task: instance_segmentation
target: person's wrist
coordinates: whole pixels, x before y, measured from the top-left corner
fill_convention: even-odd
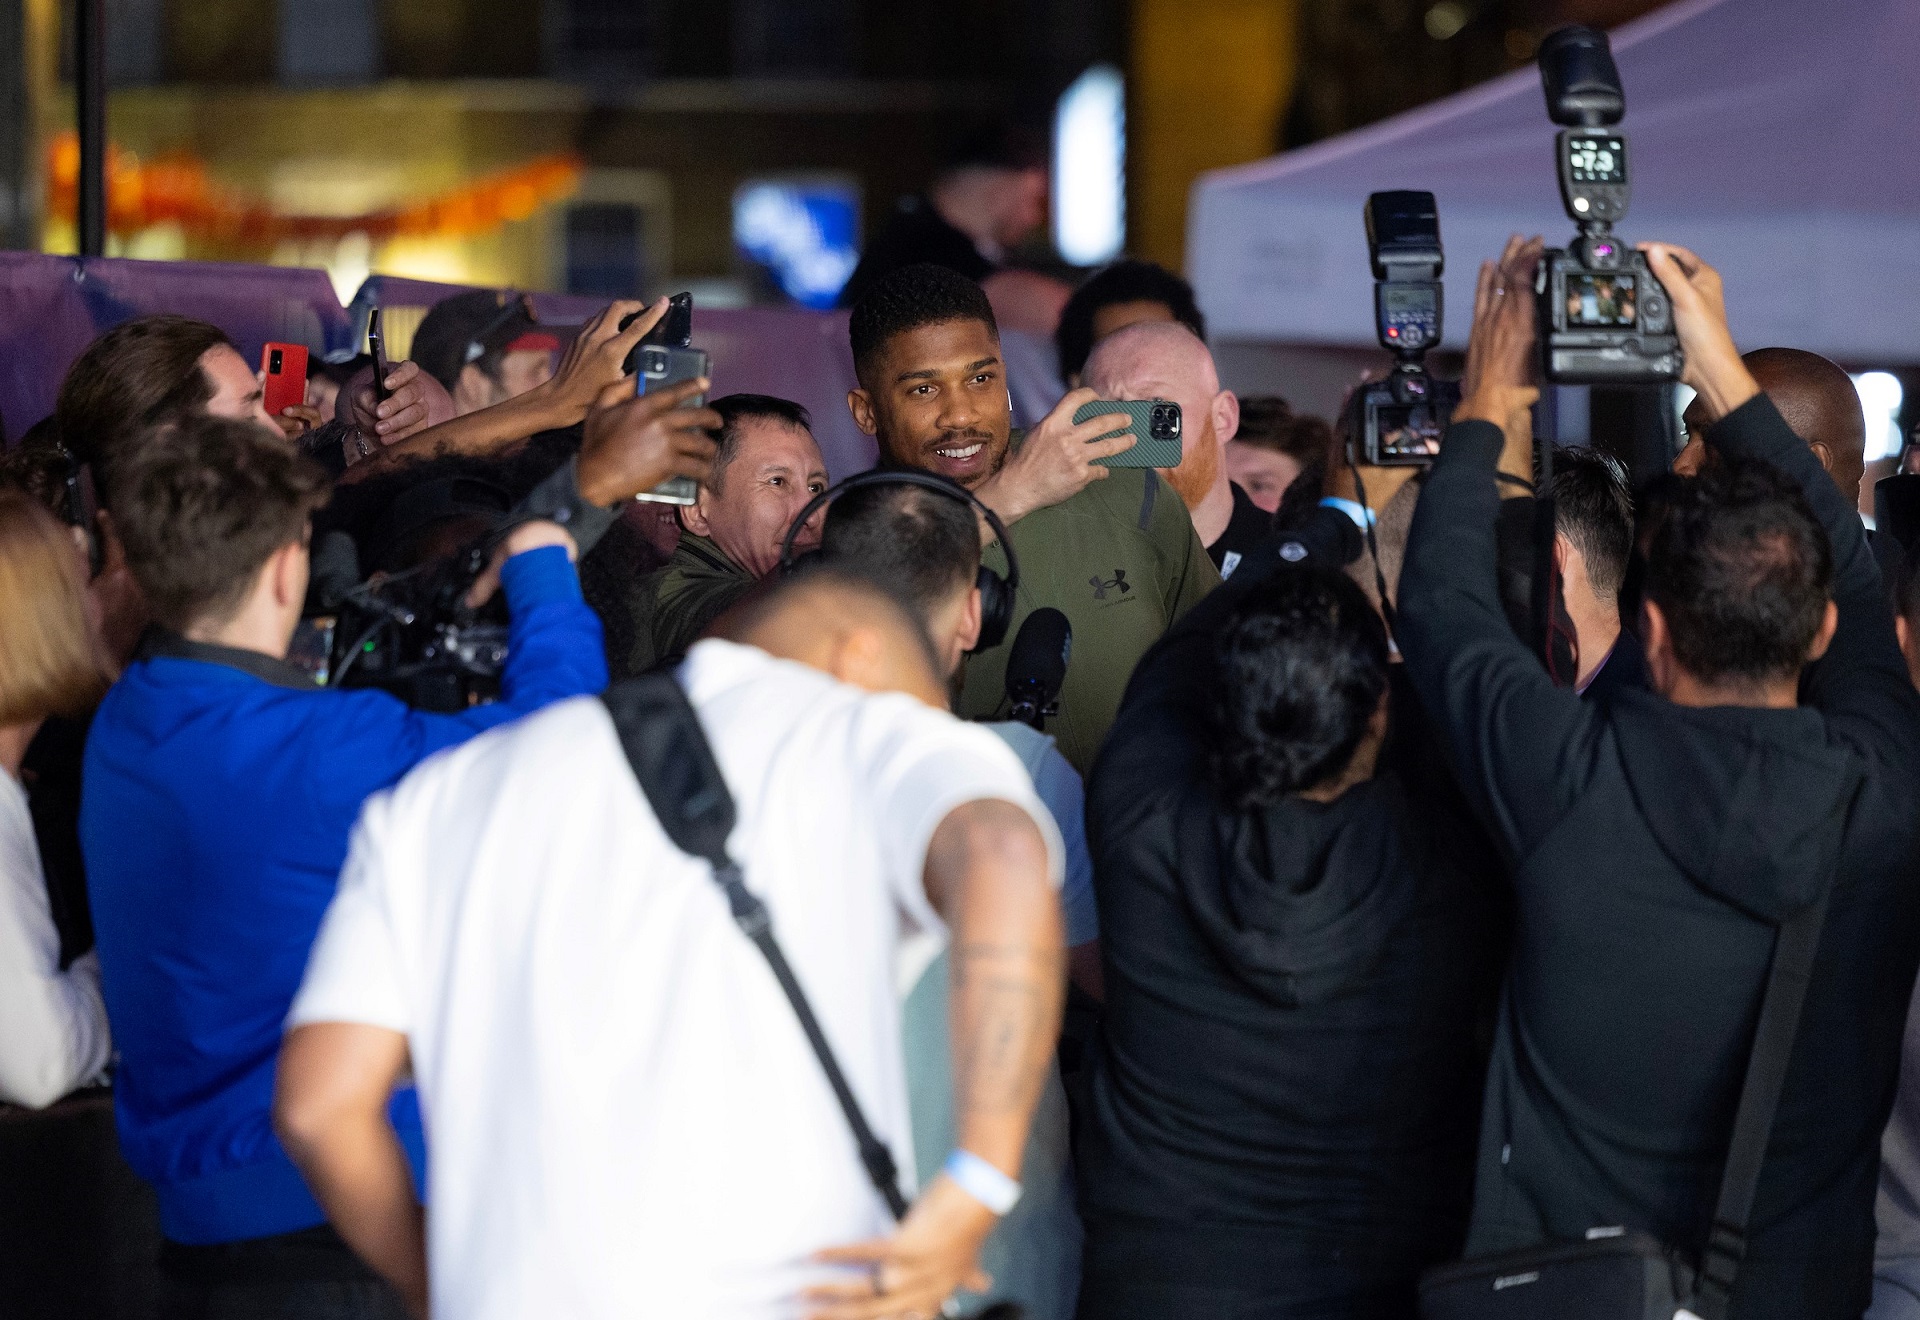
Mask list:
[[[1023,1192],[1021,1183],[982,1157],[962,1147],[956,1147],[943,1164],[942,1173],[971,1198],[998,1218],[1006,1215],[1017,1205]]]
[[[1010,525],[1023,517],[1030,511],[1019,497],[1015,486],[1007,477],[1007,468],[1003,467],[1001,471],[988,478],[974,492],[980,502],[990,508],[1003,524]]]
[[[1708,426],[1718,421],[1760,393],[1760,387],[1729,338],[1726,342],[1713,344],[1703,351],[1695,351],[1690,360],[1686,383],[1693,386],[1707,415]]]

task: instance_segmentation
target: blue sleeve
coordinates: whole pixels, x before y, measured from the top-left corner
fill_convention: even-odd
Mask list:
[[[563,548],[555,546],[524,552],[505,561],[501,576],[509,611],[509,648],[499,701],[454,714],[415,710],[385,692],[341,693],[339,704],[330,715],[329,764],[323,780],[351,798],[356,815],[360,799],[393,784],[421,761],[439,751],[565,698],[602,692],[608,681],[600,621],[584,602],[576,573]]]
[[[1080,775],[1050,741],[1033,775],[1035,791],[1052,814],[1063,841],[1065,856],[1064,878],[1061,893],[1068,947],[1077,947],[1098,938],[1099,929],[1090,855],[1085,831],[1084,788]]]

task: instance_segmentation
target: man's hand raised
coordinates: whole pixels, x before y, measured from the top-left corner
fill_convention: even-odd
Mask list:
[[[1759,385],[1741,358],[1727,324],[1722,281],[1718,272],[1689,250],[1675,245],[1654,242],[1638,244],[1673,306],[1675,327],[1685,358],[1681,380],[1698,392],[1711,424],[1760,393]]]
[[[662,297],[650,306],[637,301],[615,301],[586,324],[567,349],[552,378],[538,388],[551,412],[551,428],[570,426],[584,418],[610,386],[623,380],[625,359],[666,313],[669,299]],[[621,322],[630,315],[636,317],[625,330],[620,329]]]
[[[364,435],[376,438],[382,446],[390,446],[455,417],[454,403],[445,388],[413,361],[404,361],[392,366],[384,383],[390,396],[380,402],[373,388],[374,367],[367,367],[353,377],[345,389],[350,420]]]
[[[1105,413],[1078,424],[1072,420],[1076,409],[1098,397],[1094,389],[1082,388],[1069,392],[1039,424],[1029,431],[1018,453],[1010,455],[1000,471],[983,483],[976,494],[1008,524],[1035,511],[1064,501],[1112,472],[1093,460],[1124,453],[1137,442],[1131,434],[1103,440],[1099,437],[1127,427],[1132,419],[1125,413]]]
[[[587,415],[578,462],[578,484],[583,499],[604,507],[626,500],[675,476],[706,482],[717,447],[709,433],[723,426],[720,415],[708,407],[688,408],[680,406],[710,386],[705,378],[687,381],[657,393],[634,395],[634,382],[624,377],[604,387],[594,409]]]

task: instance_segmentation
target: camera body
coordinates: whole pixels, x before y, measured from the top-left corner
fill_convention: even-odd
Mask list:
[[[1641,253],[1615,238],[1611,227],[1625,216],[1630,195],[1626,135],[1614,128],[1625,112],[1624,97],[1604,32],[1572,25],[1554,31],[1542,43],[1538,59],[1550,119],[1564,126],[1556,139],[1557,169],[1563,206],[1580,231],[1569,247],[1545,252],[1535,277],[1545,378],[1557,383],[1618,385],[1661,384],[1677,379],[1683,362],[1668,297]]]
[[[1425,368],[1425,355],[1443,336],[1444,293],[1440,278],[1445,266],[1435,202],[1430,192],[1396,191],[1370,194],[1364,212],[1371,261],[1375,277],[1374,306],[1377,339],[1396,359],[1388,378],[1363,385],[1356,402],[1364,462],[1376,466],[1421,465],[1432,461],[1459,397],[1459,382],[1434,379]]]
[[[499,699],[508,649],[509,630],[502,593],[477,610],[465,605],[465,595],[482,570],[488,554],[483,541],[415,569],[364,583],[347,593],[338,604],[329,643],[329,685],[347,688],[379,688],[417,709],[453,713]]]

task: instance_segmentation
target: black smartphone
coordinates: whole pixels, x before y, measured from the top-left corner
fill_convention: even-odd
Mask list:
[[[633,375],[638,372],[642,348],[649,345],[684,349],[689,346],[692,333],[693,296],[689,291],[670,296],[665,314],[630,353],[623,367],[626,374]],[[632,313],[620,323],[619,330],[624,331],[641,313]]]
[[[710,376],[710,357],[705,351],[686,347],[643,343],[635,350],[638,360],[636,391],[640,394],[654,393],[685,381]],[[637,496],[637,500],[680,505],[692,505],[696,499],[699,483],[684,477],[672,477],[658,486]],[[682,407],[703,407],[706,401],[706,393],[700,393],[683,402]]]
[[[385,383],[391,369],[385,346],[381,310],[375,307],[370,313],[368,329],[368,340],[369,350],[374,360],[374,373],[373,386],[377,402],[384,402],[392,395]]]

